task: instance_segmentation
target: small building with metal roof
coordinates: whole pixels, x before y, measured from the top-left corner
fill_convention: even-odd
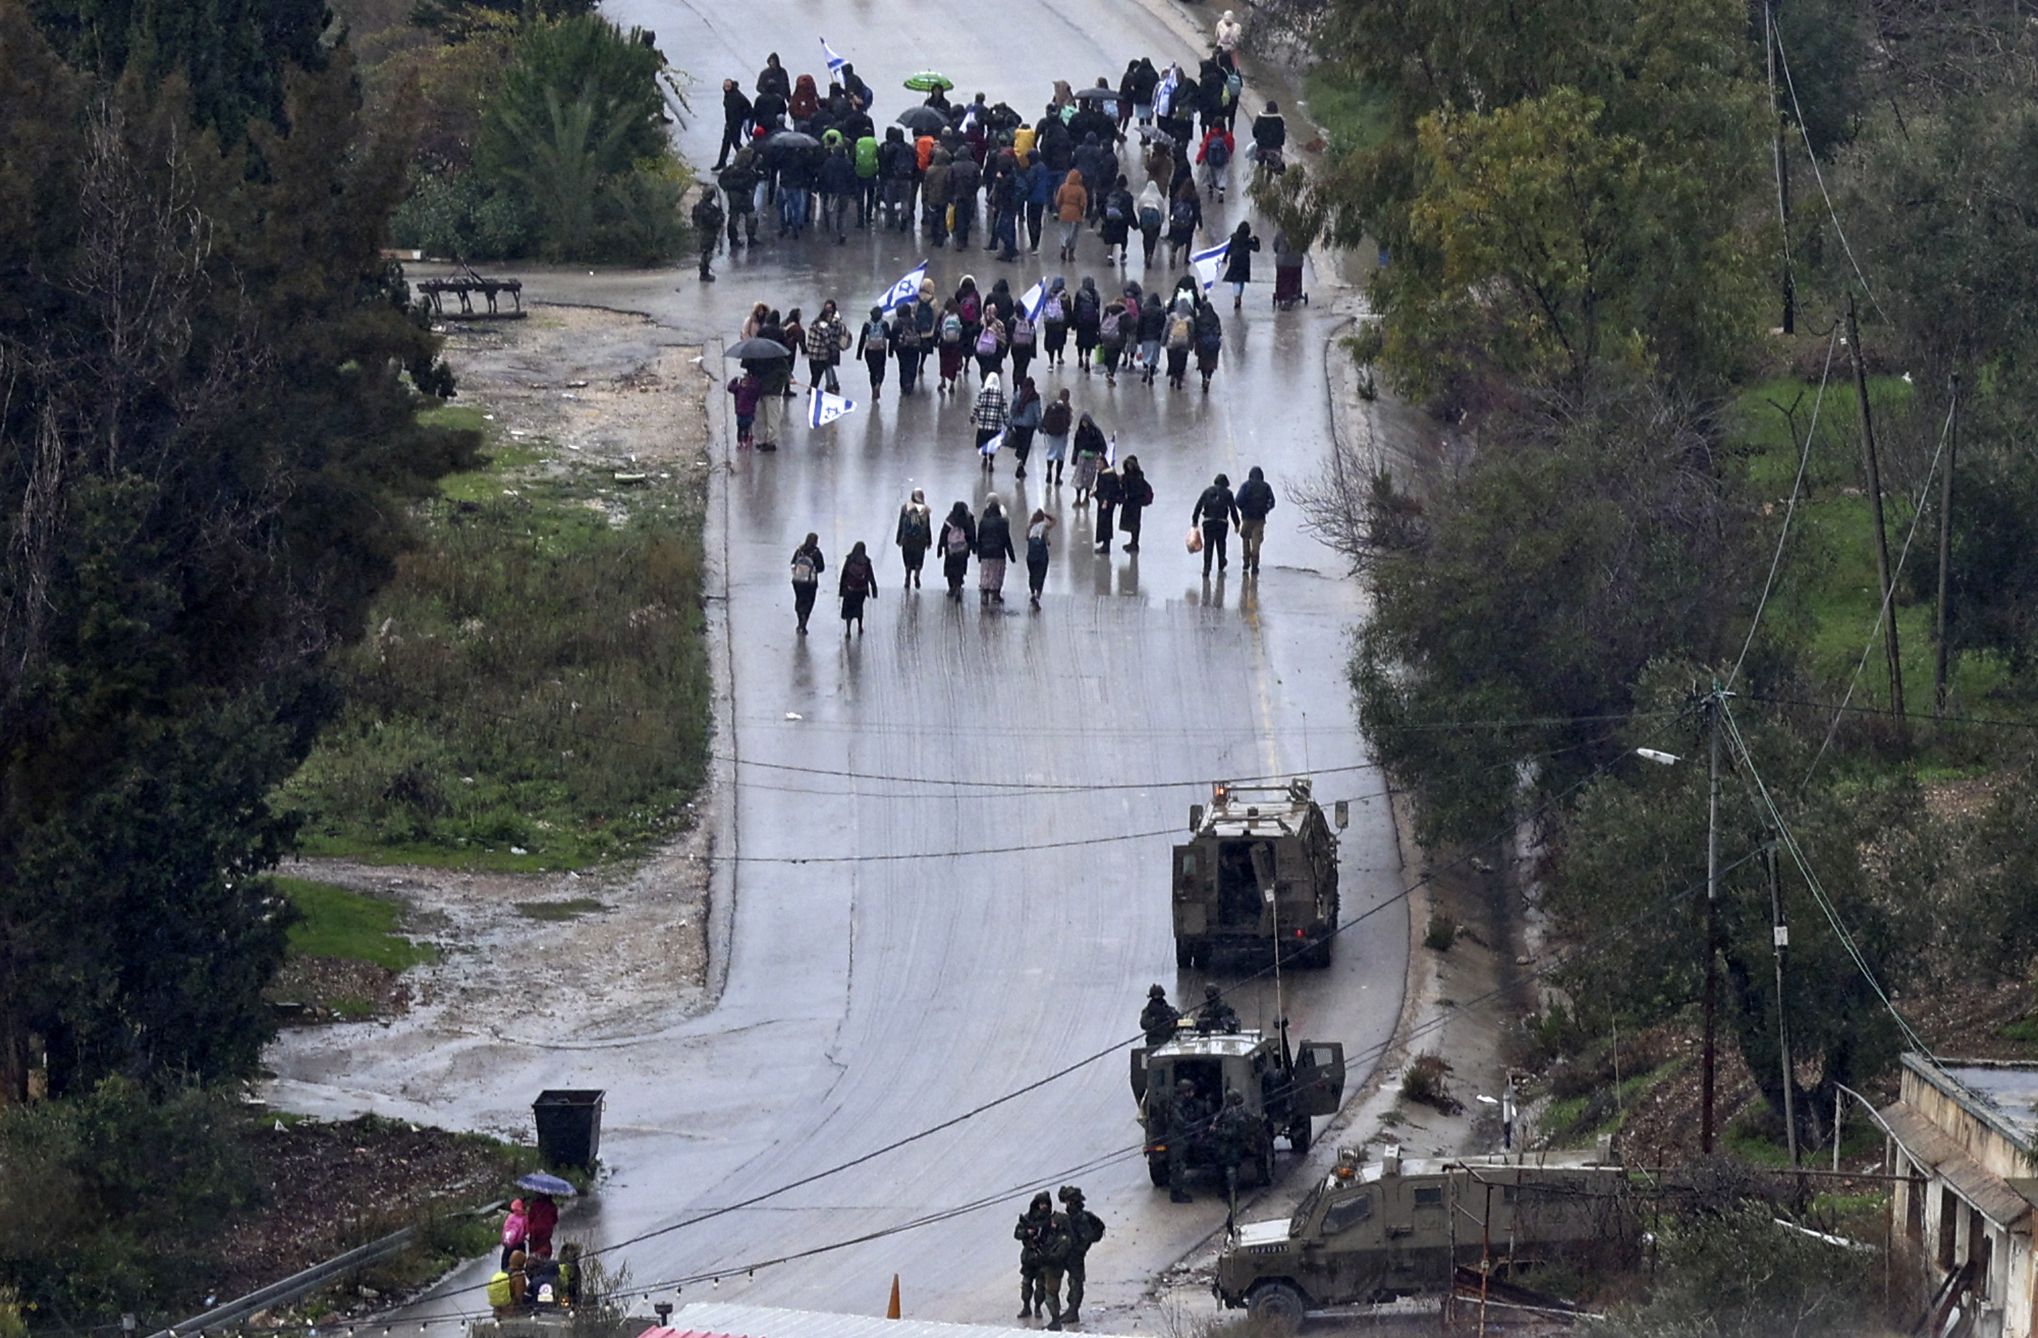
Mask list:
[[[1982,1060],[1939,1059],[1909,1052],[1903,1056],[1899,1099],[1878,1112],[1889,1143],[1890,1166],[1901,1178],[1895,1181],[1890,1204],[1892,1249],[1906,1249],[1921,1269],[1932,1303],[1924,1333],[1972,1333],[1984,1338],[2034,1338],[2034,1297],[2033,1206],[2038,1203],[2038,1064]]]

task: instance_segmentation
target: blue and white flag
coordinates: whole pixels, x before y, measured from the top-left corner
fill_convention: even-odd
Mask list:
[[[845,397],[815,387],[810,390],[810,402],[808,418],[810,428],[819,429],[828,425],[858,408],[856,402]]]
[[[1004,443],[1005,431],[1001,429],[980,447],[980,453],[987,459],[993,459]]]
[[[1172,63],[1157,89],[1152,103],[1158,116],[1166,117],[1171,114],[1179,80],[1179,67]]]
[[[1114,431],[1108,439],[1105,457],[1105,467],[1115,469],[1117,449],[1116,444],[1116,436]]]
[[[892,285],[876,305],[886,311],[896,310],[917,300],[920,284],[926,277],[928,262],[924,260],[913,269]]]
[[[1218,282],[1229,247],[1229,239],[1211,247],[1192,253],[1191,260],[1192,271],[1201,282],[1206,292]]]
[[[1021,311],[1029,321],[1038,322],[1040,311],[1045,301],[1047,290],[1047,280],[1043,277],[1021,295],[1018,304]]]
[[[842,69],[847,63],[844,59],[834,52],[825,39],[821,37],[820,42],[824,49],[826,64],[831,76],[839,76]]]

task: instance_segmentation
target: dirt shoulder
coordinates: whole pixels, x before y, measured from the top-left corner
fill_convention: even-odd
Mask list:
[[[587,871],[510,873],[321,858],[292,861],[281,872],[392,900],[403,907],[402,933],[437,950],[437,960],[409,969],[385,995],[397,1015],[360,1023],[287,1030],[271,1048],[272,1097],[280,1106],[324,1115],[403,1110],[428,1096],[409,1089],[389,1057],[510,1044],[593,1042],[665,1027],[707,1006],[709,878],[714,824],[703,819],[717,799],[711,782],[684,814],[677,835],[641,859]],[[456,326],[447,332],[446,354],[460,380],[457,404],[481,411],[497,451],[514,463],[502,478],[570,476],[590,482],[584,504],[619,523],[648,502],[706,497],[709,420],[699,351],[644,317],[592,308],[535,306],[526,321]]]

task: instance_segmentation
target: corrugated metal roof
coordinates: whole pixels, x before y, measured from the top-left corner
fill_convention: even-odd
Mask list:
[[[2023,1229],[2033,1205],[2011,1185],[1979,1165],[1967,1155],[1958,1142],[1918,1110],[1900,1101],[1879,1111],[1883,1123],[1911,1159],[1923,1167],[1927,1173],[1945,1181],[1957,1194],[2003,1229]]]
[[[732,1338],[1016,1338],[1017,1334],[1038,1338],[1039,1330],[906,1319],[893,1320],[877,1317],[784,1309],[738,1304],[703,1302],[681,1305],[671,1318],[671,1330]]]

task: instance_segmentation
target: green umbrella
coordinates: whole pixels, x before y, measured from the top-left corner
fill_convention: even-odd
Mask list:
[[[952,89],[956,86],[954,82],[941,73],[930,70],[923,70],[905,78],[904,87],[910,90],[927,92],[937,89],[945,90]]]

